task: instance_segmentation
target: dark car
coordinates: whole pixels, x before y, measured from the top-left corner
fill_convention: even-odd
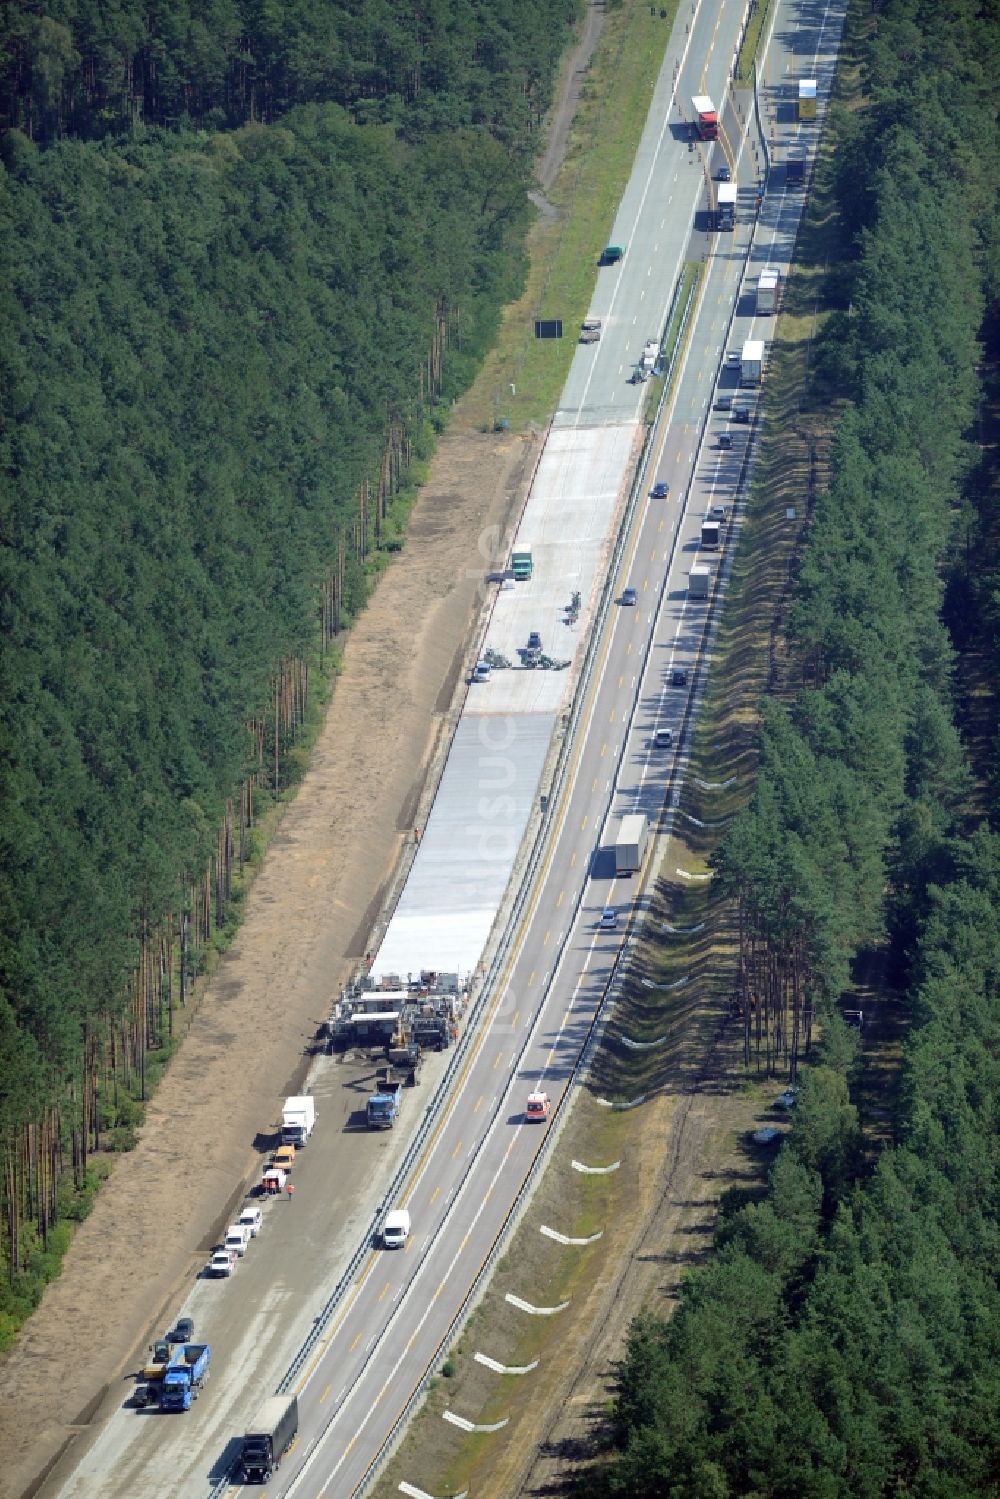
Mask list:
[[[168,1335],[168,1341],[173,1344],[190,1343],[194,1338],[194,1321],[188,1317],[179,1318],[175,1326]]]
[[[731,179],[730,167],[723,165],[718,170],[716,174],[717,181],[722,182],[729,182]]]
[[[623,606],[634,606],[637,602],[637,590],[630,586],[623,589],[621,600]]]
[[[733,442],[732,435],[728,432],[721,432],[718,437],[718,446],[722,449],[728,450],[732,448]]]
[[[669,487],[667,483],[662,481],[655,483],[651,491],[651,497],[659,499],[666,498],[669,492]]]
[[[157,1397],[154,1385],[147,1383],[139,1383],[135,1387],[129,1402],[134,1409],[144,1409],[157,1403]]]
[[[671,673],[670,681],[672,686],[682,688],[688,686],[689,676],[687,669],[681,668],[674,668]]]

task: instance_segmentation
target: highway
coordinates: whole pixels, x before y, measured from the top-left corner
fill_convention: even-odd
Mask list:
[[[729,415],[712,410],[726,353],[750,336],[769,338],[772,319],[759,319],[743,278],[757,207],[757,168],[731,104],[723,112],[723,141],[688,149],[691,94],[724,99],[744,6],[700,0],[671,42],[657,94],[663,124],[646,134],[610,240],[627,246],[625,261],[599,271],[591,311],[606,322],[602,340],[576,361],[555,424],[582,427],[635,420],[647,387],[627,383],[644,341],[661,331],[680,263],[705,258],[705,272],[677,361],[673,398],[655,435],[644,483],[667,482],[668,497],[639,504],[614,589],[636,588],[637,604],[608,610],[562,796],[551,808],[547,847],[512,956],[402,1200],[412,1214],[413,1232],[404,1251],[371,1249],[297,1381],[301,1434],[266,1492],[328,1499],[362,1492],[396,1427],[451,1337],[453,1326],[488,1260],[549,1129],[523,1121],[526,1094],[540,1086],[560,1108],[617,960],[640,880],[615,878],[608,845],[622,813],[643,810],[654,823],[678,792],[684,761],[684,725],[697,689],[709,604],[688,598],[687,575],[698,554],[702,518],[711,505],[727,505],[730,549],[739,524],[731,509],[753,438],[752,426],[733,423],[730,450],[716,443]],[[242,1424],[285,1373],[311,1306],[317,1314],[346,1261],[314,1239],[297,1201],[269,1205],[270,1226],[233,1281],[245,1304],[241,1328],[230,1327],[220,1363],[230,1371],[227,1392],[214,1379],[196,1411],[182,1417],[115,1415],[58,1492],[71,1496],[224,1493]],[[823,93],[832,75],[844,9],[779,1],[764,73],[765,127],[787,141],[795,130],[787,114],[793,84],[811,59]],[[778,167],[762,206],[750,264],[788,264],[803,196],[789,191]],[[387,1158],[402,1149],[395,1133],[359,1138],[355,1186],[366,1176],[369,1189],[353,1198],[332,1182],[348,1228],[367,1222]],[[707,232],[706,177],[727,160],[740,189],[736,230],[718,238]],[[345,1110],[333,1064],[318,1073],[319,1132]],[[315,1143],[302,1163],[303,1198],[322,1191],[322,1165]],[[207,1311],[225,1287],[200,1286],[192,1304]],[[673,749],[655,749],[652,734],[663,726],[673,730]],[[600,928],[601,911],[611,905],[619,914],[615,930]],[[724,370],[720,389],[730,394],[738,377]],[[249,1285],[261,1286],[259,1303],[247,1307]],[[671,685],[676,668],[689,673],[686,686]],[[266,1338],[267,1364],[257,1356]]]

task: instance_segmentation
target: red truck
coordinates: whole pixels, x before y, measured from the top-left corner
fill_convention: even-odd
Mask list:
[[[695,113],[695,130],[697,138],[703,141],[713,141],[719,138],[719,125],[717,112],[711,98],[707,96],[693,96],[692,103]]]

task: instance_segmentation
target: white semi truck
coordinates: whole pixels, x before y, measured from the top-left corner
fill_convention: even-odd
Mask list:
[[[759,385],[761,381],[764,357],[764,344],[762,340],[751,339],[744,342],[741,356],[740,377],[740,387],[753,387]]]
[[[770,314],[775,312],[777,304],[780,278],[778,268],[771,266],[765,266],[762,270],[758,279],[756,299],[756,309],[758,314]]]
[[[628,814],[622,818],[615,846],[616,876],[629,875],[641,869],[648,843],[648,825],[646,816],[642,814]]]

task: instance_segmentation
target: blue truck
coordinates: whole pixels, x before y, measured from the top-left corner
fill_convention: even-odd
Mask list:
[[[370,1096],[367,1101],[367,1125],[369,1129],[383,1129],[392,1128],[399,1113],[404,1083],[402,1079],[380,1079],[377,1092]]]
[[[189,1344],[184,1346],[181,1359],[169,1368],[162,1378],[160,1403],[163,1410],[184,1411],[189,1410],[198,1390],[207,1378],[211,1359],[211,1350],[209,1344]]]

